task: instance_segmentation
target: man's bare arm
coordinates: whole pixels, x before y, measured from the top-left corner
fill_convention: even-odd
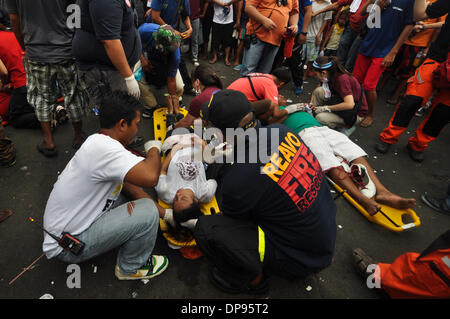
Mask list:
[[[312,16],[312,6],[308,6],[306,7],[305,8],[305,12],[303,24],[302,31],[300,32],[304,32],[306,33],[309,27]]]
[[[103,40],[101,41],[111,62],[124,78],[127,78],[133,74],[133,73],[129,65],[120,39],[116,39],[112,40]]]
[[[411,32],[413,28],[413,25],[406,25],[403,30],[396,42],[396,43],[389,53],[387,54],[383,60],[382,65],[382,66],[386,67],[390,67],[394,61],[395,57],[398,52],[400,48],[406,40]]]
[[[325,12],[332,11],[338,8],[339,6],[338,2],[335,2],[318,11],[314,12],[312,12],[312,17],[314,17],[320,14]]]
[[[253,5],[247,4],[246,3],[245,12],[249,17],[253,19],[257,22],[263,25],[264,28],[269,31],[274,29],[277,27],[275,23],[269,18],[266,17],[259,12]]]
[[[158,148],[151,148],[147,153],[146,158],[142,161],[129,170],[125,177],[125,181],[134,185],[146,188],[150,188],[155,187],[158,181],[161,169],[161,161]]]
[[[415,0],[414,7],[414,21],[418,21],[423,20],[428,18],[428,16],[426,13],[426,9],[427,5],[425,1],[426,0]]]
[[[161,12],[153,9],[151,13],[151,18],[153,22],[159,25],[163,25],[167,24],[161,17]]]

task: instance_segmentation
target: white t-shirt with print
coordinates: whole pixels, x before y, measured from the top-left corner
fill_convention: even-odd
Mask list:
[[[220,24],[228,24],[233,22],[233,5],[230,5],[228,14],[224,14],[224,8],[216,4],[214,4],[214,11],[213,22]],[[221,3],[229,2],[229,0],[220,0],[223,2]]]
[[[118,141],[106,135],[100,134],[94,134],[89,136],[59,176],[54,186],[47,203],[44,215],[44,228],[51,233],[59,237],[63,231],[73,235],[77,235],[88,229],[93,222],[104,213],[109,210],[121,192],[124,179],[129,170],[144,159],[131,153]],[[63,250],[58,243],[47,234],[45,234],[43,249],[49,259],[56,256]]]
[[[315,40],[316,37],[319,32],[322,25],[325,20],[331,20],[332,18],[332,11],[327,11],[329,12],[322,13],[313,18],[311,18],[311,21],[308,28],[307,35],[307,40],[311,40],[309,41]],[[316,12],[326,7],[332,3],[328,0],[319,3],[316,1],[312,1],[312,12]]]
[[[205,171],[202,161],[194,161],[194,148],[190,147],[177,151],[171,160],[167,171],[167,175],[160,175],[158,183],[155,189],[159,198],[168,204],[173,204],[173,200],[176,194],[179,189],[191,189],[198,199],[200,203],[208,203],[213,199],[217,186],[217,182],[214,180],[207,180]]]

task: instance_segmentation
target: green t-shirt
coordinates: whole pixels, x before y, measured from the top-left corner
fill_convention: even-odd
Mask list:
[[[317,121],[313,116],[306,112],[300,111],[301,112],[296,112],[289,115],[287,119],[282,123],[295,131],[298,133],[304,129],[311,127],[319,126],[319,127],[323,125]],[[280,106],[280,109],[284,109],[285,107]]]

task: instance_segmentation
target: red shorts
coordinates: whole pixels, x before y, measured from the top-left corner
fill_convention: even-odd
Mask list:
[[[361,84],[364,90],[369,91],[376,91],[376,89],[379,79],[384,71],[385,67],[381,65],[384,58],[380,58],[368,57],[363,55],[359,53],[356,60],[353,72],[353,74],[358,80]]]

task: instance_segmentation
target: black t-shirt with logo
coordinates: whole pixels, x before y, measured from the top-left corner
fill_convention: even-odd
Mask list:
[[[81,11],[81,28],[77,29],[75,35],[72,46],[73,52],[81,69],[84,70],[94,67],[98,67],[101,69],[112,69],[114,67],[107,54],[101,40],[111,40],[120,39],[128,62],[132,69],[139,59],[142,53],[142,46],[139,34],[137,30],[137,16],[134,9],[134,0],[80,0],[79,3]]]
[[[252,220],[259,226],[276,248],[276,258],[281,259],[292,259],[311,269],[322,269],[330,264],[334,250],[336,234],[336,207],[330,193],[329,186],[317,160],[309,149],[295,132],[283,125],[275,125],[257,128],[256,140],[251,137],[247,138],[246,157],[246,163],[235,162],[224,177],[222,194],[223,198],[221,208],[223,214],[231,217]],[[266,158],[251,156],[254,151],[267,154]],[[238,159],[240,150],[235,150]],[[262,150],[258,145],[265,146]]]

